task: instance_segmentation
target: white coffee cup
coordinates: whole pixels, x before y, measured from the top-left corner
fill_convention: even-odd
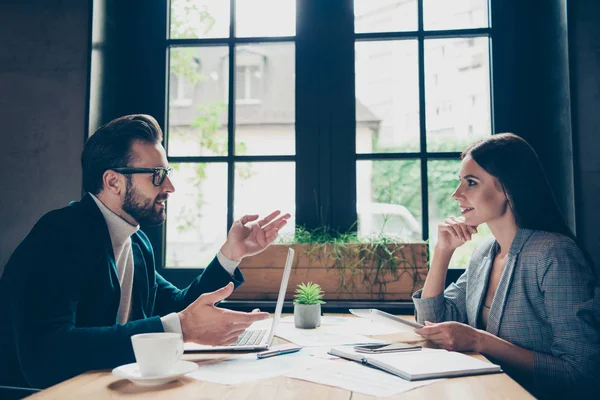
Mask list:
[[[183,353],[183,342],[182,335],[178,333],[147,333],[145,334],[136,334],[131,337],[132,344],[135,356],[140,372],[143,377],[163,376],[170,373],[172,369],[180,359]]]

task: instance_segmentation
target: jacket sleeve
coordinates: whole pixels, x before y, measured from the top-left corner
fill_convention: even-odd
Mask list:
[[[33,229],[12,256],[11,269],[8,273],[12,275],[11,296],[12,300],[8,318],[13,330],[20,368],[27,382],[34,388],[44,388],[89,370],[113,368],[122,364],[134,362],[134,356],[130,338],[133,334],[164,331],[160,319],[156,317],[120,325],[89,327],[76,326],[76,316],[79,302],[88,282],[85,265],[74,256],[75,249],[74,232],[70,232],[52,218],[44,217]]]
[[[214,291],[223,287],[232,281],[237,289],[244,281],[244,277],[238,267],[232,277],[221,265],[215,256],[211,262],[190,285],[183,289],[179,289],[161,276],[160,274],[156,273],[156,279],[157,289],[154,312],[154,315],[163,316],[173,312],[178,312],[184,309],[202,294]]]
[[[422,289],[413,294],[413,300],[415,307],[415,318],[417,322],[424,323],[424,321],[435,322],[454,321],[462,323],[468,323],[467,302],[473,280],[477,280],[476,274],[480,272],[495,242],[494,238],[490,238],[480,243],[477,248],[471,256],[468,267],[455,283],[449,285],[444,292],[433,298],[421,299]]]
[[[181,289],[171,283],[156,271],[154,254],[151,242],[143,231],[139,230],[135,235],[135,241],[142,253],[150,278],[150,287],[155,293],[153,306],[149,311],[150,315],[162,317],[168,314],[181,311],[198,298],[202,294],[214,291],[223,287],[232,281],[236,288],[243,284],[244,278],[239,268],[236,268],[233,276],[222,267],[216,256],[213,259],[209,265],[185,288]]]
[[[459,278],[456,283],[452,283],[444,292],[435,297],[425,299],[421,298],[422,288],[413,294],[413,300],[415,307],[415,318],[418,323],[424,324],[425,321],[434,322],[455,321],[463,323],[467,323],[466,298],[466,290],[468,269]]]
[[[554,395],[565,392],[584,393],[591,393],[594,386],[600,382],[600,291],[597,280],[585,260],[581,251],[573,241],[564,237],[549,242],[539,258],[536,272],[539,286],[543,296],[547,320],[551,326],[553,335],[550,354],[535,352],[533,382],[536,392]]]

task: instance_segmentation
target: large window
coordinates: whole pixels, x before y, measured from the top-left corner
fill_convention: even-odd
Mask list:
[[[227,227],[236,219],[245,214],[256,213],[264,214],[278,208],[292,212],[295,207],[295,49],[294,45],[296,4],[294,0],[238,0],[234,3],[221,0],[171,0],[170,5],[170,32],[168,47],[170,76],[166,143],[168,156],[176,171],[173,180],[178,193],[169,202],[169,217],[166,227],[166,267],[196,268],[206,266],[226,237]],[[293,216],[283,233],[292,233],[295,225]],[[187,94],[188,102],[182,102],[182,93]],[[263,10],[278,10],[268,13]]]
[[[231,222],[247,213],[266,213],[276,208],[294,215],[282,234],[291,234],[297,224],[313,228],[323,224],[355,230],[363,236],[384,232],[410,240],[424,239],[435,245],[438,222],[460,211],[450,195],[458,183],[459,155],[467,144],[492,133],[489,8],[487,0],[358,0],[350,1],[296,0],[170,0],[169,8],[166,137],[167,155],[177,171],[173,178],[178,193],[170,198],[163,251],[166,269],[201,268],[207,264],[224,241]],[[463,269],[478,239],[458,250],[452,265]]]
[[[429,239],[432,251],[437,239],[437,225],[447,217],[461,214],[458,205],[450,196],[458,183],[459,154],[470,143],[491,134],[490,68],[488,4],[486,0],[425,0],[421,2],[414,0],[354,0],[355,26],[356,138],[357,168],[357,204],[359,232],[365,235],[382,232],[399,235],[407,239]],[[463,268],[476,245],[489,233],[485,225],[473,242],[458,248],[451,267]]]

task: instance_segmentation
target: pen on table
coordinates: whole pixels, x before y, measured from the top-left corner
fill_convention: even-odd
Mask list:
[[[297,352],[301,349],[299,348],[292,348],[290,349],[284,349],[277,351],[270,352],[260,353],[257,354],[257,358],[260,359],[276,356],[281,355]]]

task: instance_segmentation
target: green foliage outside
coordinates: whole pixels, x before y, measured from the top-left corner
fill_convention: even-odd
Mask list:
[[[225,102],[212,100],[196,106],[196,114],[189,130],[172,127],[169,132],[169,141],[198,142],[201,148],[206,150],[213,155],[227,155],[228,149],[228,136],[226,132],[218,132],[223,129],[222,117],[227,111],[228,106]],[[194,0],[171,0],[171,38],[178,39],[202,37],[211,30],[214,25],[215,21],[204,5],[200,5]],[[184,79],[187,84],[194,86],[206,80],[207,76],[199,71],[198,49],[191,47],[177,47],[170,50],[170,73],[176,77]],[[177,228],[178,232],[185,232],[194,228],[198,219],[202,217],[201,210],[205,203],[202,191],[198,191],[193,205],[182,207],[176,217]],[[207,163],[193,163],[194,175],[189,183],[194,187],[200,188],[207,177],[206,172]],[[236,178],[241,179],[248,179],[253,176],[252,163],[236,164]],[[247,145],[243,142],[237,141],[234,152],[239,155],[247,152]],[[174,170],[181,171],[182,164],[174,164]]]
[[[406,207],[417,220],[422,221],[421,202],[421,172],[420,160],[405,160],[389,161],[373,161],[372,188],[372,198],[374,202],[400,204]],[[455,160],[430,160],[427,165],[428,173],[428,206],[430,226],[430,237],[438,227],[430,223],[437,221],[442,221],[451,216],[460,216],[460,210],[456,201],[450,197],[458,185],[458,175],[460,167],[460,158]],[[472,241],[465,244],[455,251],[450,267],[457,268],[466,268],[469,258],[479,242],[490,234],[489,228],[484,225],[479,227],[479,232]],[[463,151],[471,142],[470,140],[445,138],[435,142],[434,147],[436,151],[445,152]],[[396,151],[401,152],[405,149],[392,149],[386,148],[386,152]]]
[[[377,161],[373,162],[372,186],[373,190],[372,198],[373,202],[400,204],[406,207],[416,219],[421,220],[422,216],[421,207],[421,171],[420,160]],[[428,162],[428,193],[430,214],[428,218],[432,219],[432,212],[443,219],[459,213],[458,205],[451,197],[452,192],[456,189],[458,182],[457,176],[460,168],[460,159],[454,160],[433,160]],[[463,141],[455,141],[444,139],[444,143],[439,143],[436,147],[440,152],[455,151],[462,149],[468,144]],[[404,148],[391,149],[387,148],[385,152],[404,152]]]
[[[171,9],[170,15],[171,19],[170,36],[173,39],[179,39],[203,37],[214,27],[215,20],[208,11],[206,5],[200,5],[197,0],[171,0]]]
[[[422,221],[421,200],[421,177],[420,160],[373,161],[372,184],[372,202],[400,204],[406,207],[417,220]],[[216,155],[227,155],[227,135],[218,132],[222,129],[221,116],[227,111],[227,103],[220,101],[208,101],[196,107],[196,115],[189,130],[170,129],[170,140],[196,141],[200,143],[201,147]],[[460,213],[457,203],[450,196],[458,184],[457,175],[460,165],[460,160],[431,160],[428,164],[429,221],[441,220]],[[202,37],[213,28],[215,21],[206,8],[193,0],[171,0],[171,39]],[[191,85],[197,85],[208,77],[199,71],[197,48],[179,47],[170,51],[170,73],[184,79]],[[295,232],[294,238],[282,238],[279,242],[310,243],[332,243],[337,244],[366,242],[352,232],[343,233],[331,232],[325,227],[310,232],[300,227]],[[199,191],[192,206],[182,208],[176,218],[178,231],[184,232],[194,228],[197,219],[201,217],[201,212],[204,201],[202,192]],[[471,141],[442,139],[436,141],[429,139],[428,144],[429,149],[441,152],[452,151],[462,151]],[[476,240],[461,246],[453,258],[452,267],[465,267],[468,259],[477,244]],[[190,183],[195,187],[200,187],[206,178],[206,164],[193,164],[194,176]],[[236,178],[247,179],[253,175],[251,163],[236,166]],[[380,149],[378,145],[378,134],[373,134],[373,148],[377,151],[407,151],[407,148],[389,149]],[[396,239],[381,235],[369,240],[380,245]],[[235,146],[235,154],[244,154],[247,150],[245,144],[238,141]],[[489,234],[489,228],[481,226],[479,238]],[[173,166],[177,170],[182,167],[179,163]]]
[[[309,282],[307,284],[303,283],[299,284],[295,291],[294,300],[294,304],[302,304],[309,305],[326,304],[322,299],[324,295],[321,286],[315,283]]]

